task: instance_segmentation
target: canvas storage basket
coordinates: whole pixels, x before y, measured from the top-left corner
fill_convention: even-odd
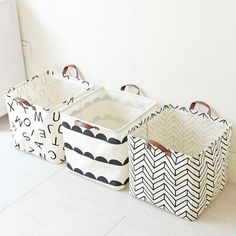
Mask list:
[[[74,65],[69,65],[64,68],[62,73],[56,73],[53,71],[47,71],[44,75],[36,76],[31,79],[21,83],[4,94],[9,117],[10,127],[12,131],[15,147],[19,149],[33,154],[51,162],[60,163],[64,161],[65,157],[63,147],[64,146],[61,126],[62,124],[60,110],[65,107],[74,102],[74,99],[88,92],[93,86],[89,82],[82,80],[78,68]],[[75,69],[76,75],[77,76],[73,77],[67,75],[72,68]]]
[[[137,120],[141,120],[143,115],[147,113],[152,108],[154,108],[155,102],[150,99],[130,93],[104,88],[100,88],[82,98],[67,108],[63,110],[63,132],[67,165],[70,171],[92,179],[118,190],[122,189],[128,181],[128,158],[127,131]]]
[[[208,114],[191,109],[180,107],[175,107],[169,105],[157,110],[137,125],[130,130],[128,134],[130,183],[129,187],[131,195],[155,205],[183,218],[190,220],[195,220],[224,187],[227,179],[227,168],[231,131],[231,123],[223,119],[211,115],[209,110]],[[192,109],[196,103],[193,103],[191,106]]]

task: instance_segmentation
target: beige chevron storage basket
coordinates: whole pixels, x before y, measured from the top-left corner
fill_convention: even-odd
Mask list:
[[[63,121],[63,132],[67,165],[68,169],[73,172],[103,184],[116,190],[122,190],[128,181],[128,157],[127,134],[128,129],[132,127],[134,123],[140,120],[153,108],[154,109],[156,102],[147,98],[126,92],[114,90],[107,88],[100,88],[80,99],[62,111]]]
[[[51,70],[42,75],[36,76],[29,80],[21,83],[8,91],[5,95],[6,104],[7,106],[11,130],[12,130],[15,148],[22,150],[54,163],[60,163],[65,160],[63,136],[62,135],[62,124],[60,110],[74,102],[74,99],[90,91],[93,85],[88,82],[81,79],[79,69],[74,65],[69,65],[64,68],[62,73],[57,73]],[[75,77],[68,76],[68,72],[73,68],[77,72]]]
[[[165,106],[157,110],[133,128],[128,132],[130,183],[130,194],[137,198],[141,199],[157,206],[183,218],[190,220],[195,220],[224,187],[227,179],[227,171],[231,132],[231,123],[223,119],[211,115],[210,109],[207,113],[200,112],[193,110],[196,102],[191,105],[190,110],[183,107],[174,107],[171,105]]]

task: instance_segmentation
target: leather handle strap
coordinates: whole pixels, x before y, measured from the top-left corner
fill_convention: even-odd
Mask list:
[[[35,106],[34,106],[31,104],[26,100],[20,97],[15,97],[14,100],[22,106],[25,106],[23,105],[30,107],[34,110],[36,110]]]
[[[192,102],[189,109],[194,109],[196,105],[196,104],[200,104],[206,107],[208,110],[207,114],[211,115],[211,108],[206,102],[202,101],[196,101]]]
[[[76,74],[75,78],[76,77],[78,79],[82,79],[82,77],[79,69],[76,65],[72,64],[71,64],[69,65],[68,65],[63,68],[62,75],[65,76],[66,76],[67,73],[70,68],[73,68],[75,70]]]
[[[140,88],[134,84],[125,84],[127,85],[123,85],[120,89],[121,91],[125,91],[126,87],[133,87],[137,90],[136,94],[139,95],[140,95]]]
[[[95,129],[99,130],[99,128],[95,126],[93,126],[87,123],[83,122],[79,120],[76,120],[74,123],[74,125],[82,127],[88,129]]]
[[[161,150],[163,153],[164,151],[166,155],[170,157],[171,157],[171,151],[158,142],[150,139],[150,140],[147,141],[147,148],[150,150],[152,146],[154,146]]]

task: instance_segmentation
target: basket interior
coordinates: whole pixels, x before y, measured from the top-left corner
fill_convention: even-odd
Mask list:
[[[221,136],[226,130],[228,126],[225,124],[214,121],[210,119],[205,116],[200,116],[197,114],[193,115],[193,114],[185,110],[181,110],[177,108],[167,107],[160,114],[156,113],[157,116],[152,119],[134,130],[131,135],[145,140],[146,141],[151,139],[160,143],[167,148],[182,153],[196,157],[209,145]]]
[[[81,93],[85,91],[86,88],[81,85],[78,80],[73,78],[70,79],[66,78],[61,77],[63,76],[58,77],[52,76],[46,74],[35,78],[27,82],[25,82],[14,90],[9,93],[11,97],[20,97],[25,99],[29,102],[40,106],[48,108],[52,108],[56,106],[64,101]]]
[[[94,92],[85,98],[77,102],[68,108],[66,109],[65,113],[71,116],[76,119],[80,119],[86,122],[92,123],[112,130],[116,130],[121,128],[133,120],[135,120],[152,106],[156,103],[151,100],[141,97],[135,95],[117,91],[112,91],[101,89],[95,92]]]

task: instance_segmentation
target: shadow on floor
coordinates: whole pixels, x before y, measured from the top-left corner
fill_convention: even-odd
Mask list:
[[[10,130],[9,125],[8,115],[3,115],[5,116],[0,117],[0,132],[3,131],[9,131]]]

